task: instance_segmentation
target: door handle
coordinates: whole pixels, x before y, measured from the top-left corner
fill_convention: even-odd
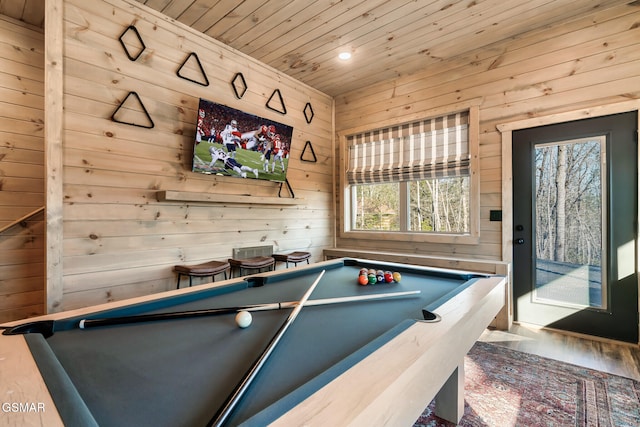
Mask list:
[[[514,242],[519,245],[521,245],[525,243],[525,240],[522,238],[516,238]]]

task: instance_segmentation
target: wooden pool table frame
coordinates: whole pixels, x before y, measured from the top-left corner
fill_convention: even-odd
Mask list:
[[[435,310],[443,319],[436,323],[417,322],[276,420],[275,425],[412,425],[432,399],[437,398],[437,415],[457,422],[463,414],[464,402],[464,357],[487,326],[504,307],[506,281],[504,277],[496,276],[480,280]],[[22,335],[8,336],[0,335],[0,404],[23,403],[39,405],[45,411],[12,412],[10,406],[0,407],[0,424],[27,426],[63,426],[62,421]],[[42,316],[32,320],[58,320],[85,314],[201,290],[205,287],[221,286],[230,281],[222,281],[191,288],[187,288],[90,307]],[[299,267],[297,269],[314,269],[333,260]],[[283,271],[273,271],[260,275],[277,275]],[[13,326],[24,322],[16,321],[2,326]]]

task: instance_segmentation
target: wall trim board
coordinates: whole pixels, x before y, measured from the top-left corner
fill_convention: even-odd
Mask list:
[[[64,0],[52,0],[45,3],[45,120],[45,157],[46,173],[45,177],[46,207],[46,254],[45,258],[46,270],[46,305],[45,312],[55,312],[61,310],[63,291],[63,152],[63,145],[64,55]]]

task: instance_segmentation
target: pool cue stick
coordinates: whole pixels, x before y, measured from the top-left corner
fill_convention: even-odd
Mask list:
[[[287,301],[285,302],[267,303],[229,307],[162,313],[145,314],[108,318],[86,319],[80,320],[78,327],[81,329],[86,329],[94,327],[109,326],[144,322],[191,318],[235,313],[242,310],[249,311],[264,311],[294,308],[300,301]],[[305,305],[306,307],[383,299],[388,299],[419,294],[421,291],[416,290],[412,291],[405,291],[375,294],[308,300]]]
[[[420,289],[412,291],[403,291],[386,293],[340,297],[310,300],[309,299],[305,305],[306,307],[326,305],[339,304],[353,302],[369,301],[383,299],[389,299],[399,297],[417,295],[421,293]],[[288,303],[281,303],[284,304],[296,304],[296,302],[290,302]]]
[[[109,318],[85,319],[80,320],[78,326],[81,330],[94,327],[119,325],[126,324],[154,321],[189,318],[234,313],[244,310],[250,311],[267,310],[276,310],[282,308],[280,303],[269,303],[265,304],[259,304],[228,307],[186,311],[134,315]]]
[[[222,426],[235,408],[273,351],[288,328],[294,321],[325,273],[323,269],[318,277],[309,288],[272,339],[265,351],[261,354],[238,384],[232,393],[227,399],[222,407],[214,417],[210,421],[207,427],[213,426],[218,427]]]

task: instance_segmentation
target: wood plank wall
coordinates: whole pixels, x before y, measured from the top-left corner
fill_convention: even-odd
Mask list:
[[[345,239],[338,236],[337,247],[411,254],[502,260],[501,222],[489,222],[489,211],[502,209],[501,135],[495,126],[504,123],[640,98],[640,4],[634,1],[602,10],[595,7],[590,15],[557,25],[548,26],[458,57],[443,60],[438,66],[432,66],[418,74],[405,76],[336,97],[336,132],[370,125],[372,129],[391,123],[413,120],[424,111],[455,108],[480,98],[480,209],[481,231],[480,243],[476,245],[421,243],[385,241],[384,246],[373,244],[371,240]],[[340,196],[343,187],[338,183],[336,200],[338,205],[337,212],[342,210]],[[566,7],[573,7],[570,1]]]
[[[314,260],[322,260],[322,250],[333,245],[332,190],[332,99],[262,64],[157,13],[136,2],[124,0],[66,0],[64,4],[64,129],[63,155],[64,181],[63,272],[63,299],[58,311],[166,290],[176,287],[173,265],[229,258],[234,247],[274,245],[274,252],[305,250],[312,252]],[[199,97],[293,126],[294,133],[288,178],[301,204],[279,205],[157,201],[158,190],[277,198],[279,184],[196,174],[190,170]],[[137,93],[155,124],[152,130],[111,122],[110,116],[131,90]],[[176,73],[181,64],[193,51],[197,54],[211,84],[207,87],[179,78]],[[135,62],[128,59],[118,39],[128,25],[135,25],[147,48]],[[275,89],[280,89],[287,112],[286,116],[270,110],[265,105]],[[242,72],[248,87],[246,94],[238,100],[230,83],[237,72]],[[312,142],[317,163],[301,162],[300,156],[307,140]],[[312,104],[314,116],[310,125],[303,114],[307,102]],[[127,119],[147,123],[128,111]]]
[[[43,120],[44,98],[43,49],[44,39],[42,31],[0,15],[0,228],[4,228],[44,205],[44,155]],[[41,213],[8,228],[0,234],[0,322],[40,314],[44,312],[44,229],[43,214]]]

